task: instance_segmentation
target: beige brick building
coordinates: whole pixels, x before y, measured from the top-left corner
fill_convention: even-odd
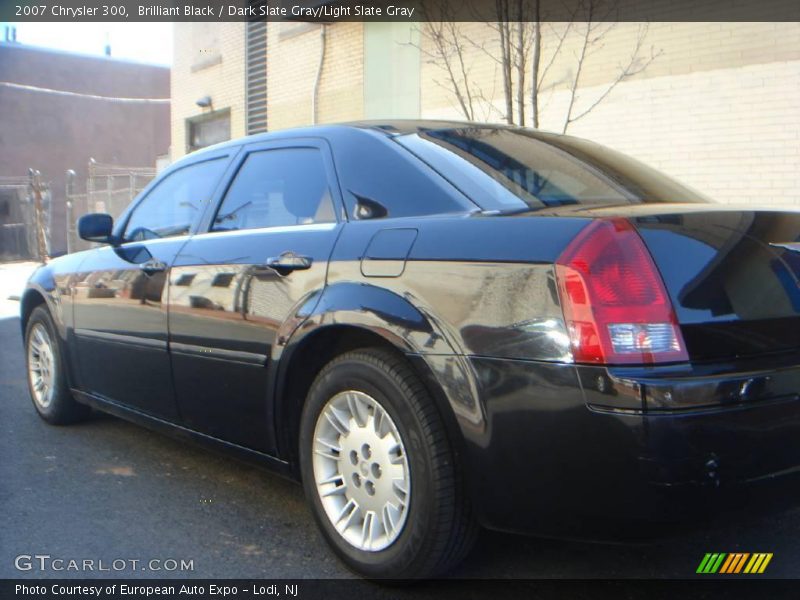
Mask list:
[[[640,56],[658,55],[645,71],[619,83],[590,113],[569,125],[568,133],[589,138],[635,156],[724,202],[800,204],[800,23],[702,23],[656,22],[649,24]],[[339,23],[323,26],[300,23],[269,23],[254,43],[244,23],[207,24],[183,23],[175,25],[172,121],[173,158],[226,134],[234,138],[259,129],[255,112],[265,111],[268,130],[365,118],[415,117],[464,119],[440,62],[430,58],[432,47],[423,25],[400,23]],[[457,26],[465,41],[464,61],[471,81],[483,99],[475,103],[478,120],[503,121],[503,88],[496,53],[497,33],[485,23],[464,23]],[[608,28],[599,49],[585,61],[572,112],[579,115],[606,91],[630,56],[642,24],[620,23]],[[547,91],[541,94],[540,128],[562,131],[580,46],[580,22],[566,38],[544,81]],[[257,104],[263,88],[248,86],[254,75],[252,58],[261,46],[266,47],[266,103]],[[543,58],[548,62],[564,23],[551,23],[543,28]],[[228,118],[229,128],[213,125],[205,136],[202,122],[215,116]],[[211,98],[211,108],[196,105],[202,98]]]

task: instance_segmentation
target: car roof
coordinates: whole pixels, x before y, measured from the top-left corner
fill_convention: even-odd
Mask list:
[[[309,137],[333,137],[345,130],[368,130],[378,133],[382,133],[389,137],[415,133],[427,130],[439,130],[473,128],[498,129],[512,129],[517,127],[504,125],[452,120],[398,119],[389,120],[365,120],[291,128],[250,135],[227,141],[193,152],[190,156],[199,157],[208,152],[214,152],[224,148],[235,147],[245,144],[276,140]]]

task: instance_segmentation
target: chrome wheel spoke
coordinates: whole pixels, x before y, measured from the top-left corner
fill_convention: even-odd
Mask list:
[[[337,394],[326,403],[318,418],[314,433],[312,464],[318,495],[327,516],[340,535],[354,547],[368,551],[379,551],[393,543],[401,533],[407,518],[411,485],[410,470],[404,446],[397,427],[388,412],[373,398],[362,392],[350,390]]]
[[[358,504],[350,498],[340,512],[336,521],[334,524],[336,525],[343,524],[345,528],[349,525],[354,515],[358,513],[359,509]]]
[[[405,482],[402,480],[395,479],[392,485],[392,489],[395,495],[400,501],[404,503],[407,496],[407,491],[405,488]]]
[[[334,452],[328,448],[324,448],[322,449],[315,449],[315,454],[328,458],[335,460],[339,460],[339,455]]]
[[[340,447],[335,443],[322,438],[317,438],[317,442],[328,449],[332,454],[338,457],[341,451]]]
[[[333,483],[337,485],[344,482],[343,477],[338,473],[328,478],[318,482],[318,485],[324,485]]]
[[[383,509],[383,527],[387,535],[392,535],[396,530],[396,524],[402,512],[399,508],[391,503],[387,503]]]
[[[403,464],[405,458],[403,450],[401,444],[396,444],[391,447],[389,451],[390,459],[391,464],[397,465],[398,464]]]
[[[362,545],[365,549],[369,549],[371,547],[374,533],[375,518],[375,514],[372,510],[366,513],[362,526]]]
[[[355,393],[347,394],[347,405],[350,411],[350,415],[358,427],[363,428],[366,424],[368,417],[368,409],[362,402],[359,396]]]
[[[330,487],[326,492],[320,492],[321,497],[326,497],[334,495],[339,495],[339,494],[343,495],[346,493],[347,487],[346,485],[341,485],[337,486]]]
[[[347,420],[341,417],[333,407],[330,407],[324,414],[329,423],[335,428],[340,435],[346,436],[349,431]]]

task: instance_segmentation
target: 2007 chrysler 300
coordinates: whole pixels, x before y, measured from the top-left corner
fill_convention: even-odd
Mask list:
[[[513,531],[559,533],[591,515],[647,521],[679,508],[681,501],[789,473],[800,465],[800,213],[722,207],[632,159],[588,141],[523,129],[453,122],[411,121],[334,125],[259,135],[198,151],[170,167],[141,193],[115,225],[107,214],[88,214],[79,220],[79,234],[99,247],[53,260],[34,272],[21,303],[30,390],[37,412],[56,425],[81,419],[91,407],[238,452],[301,481],[322,534],[345,563],[364,576],[402,578],[438,574],[466,555],[479,525]]]

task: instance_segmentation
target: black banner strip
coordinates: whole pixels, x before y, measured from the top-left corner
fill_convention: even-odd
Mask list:
[[[0,580],[0,598],[7,600],[35,599],[40,600],[150,600],[275,600],[335,600],[339,598],[350,600],[397,600],[443,600],[451,598],[466,600],[481,598],[525,599],[600,598],[618,599],[646,597],[650,600],[681,598],[733,598],[737,597],[780,598],[796,592],[796,582],[792,580],[768,580],[741,576],[704,578],[684,580],[444,580],[413,582],[372,582],[358,579],[344,580],[214,580],[152,579],[130,580],[95,579],[33,580]]]
[[[0,0],[0,22],[166,22],[297,21],[327,23],[354,21],[420,22],[429,21],[490,22],[494,21],[659,22],[750,22],[754,21],[775,22],[800,21],[800,2],[795,0],[595,0]]]

